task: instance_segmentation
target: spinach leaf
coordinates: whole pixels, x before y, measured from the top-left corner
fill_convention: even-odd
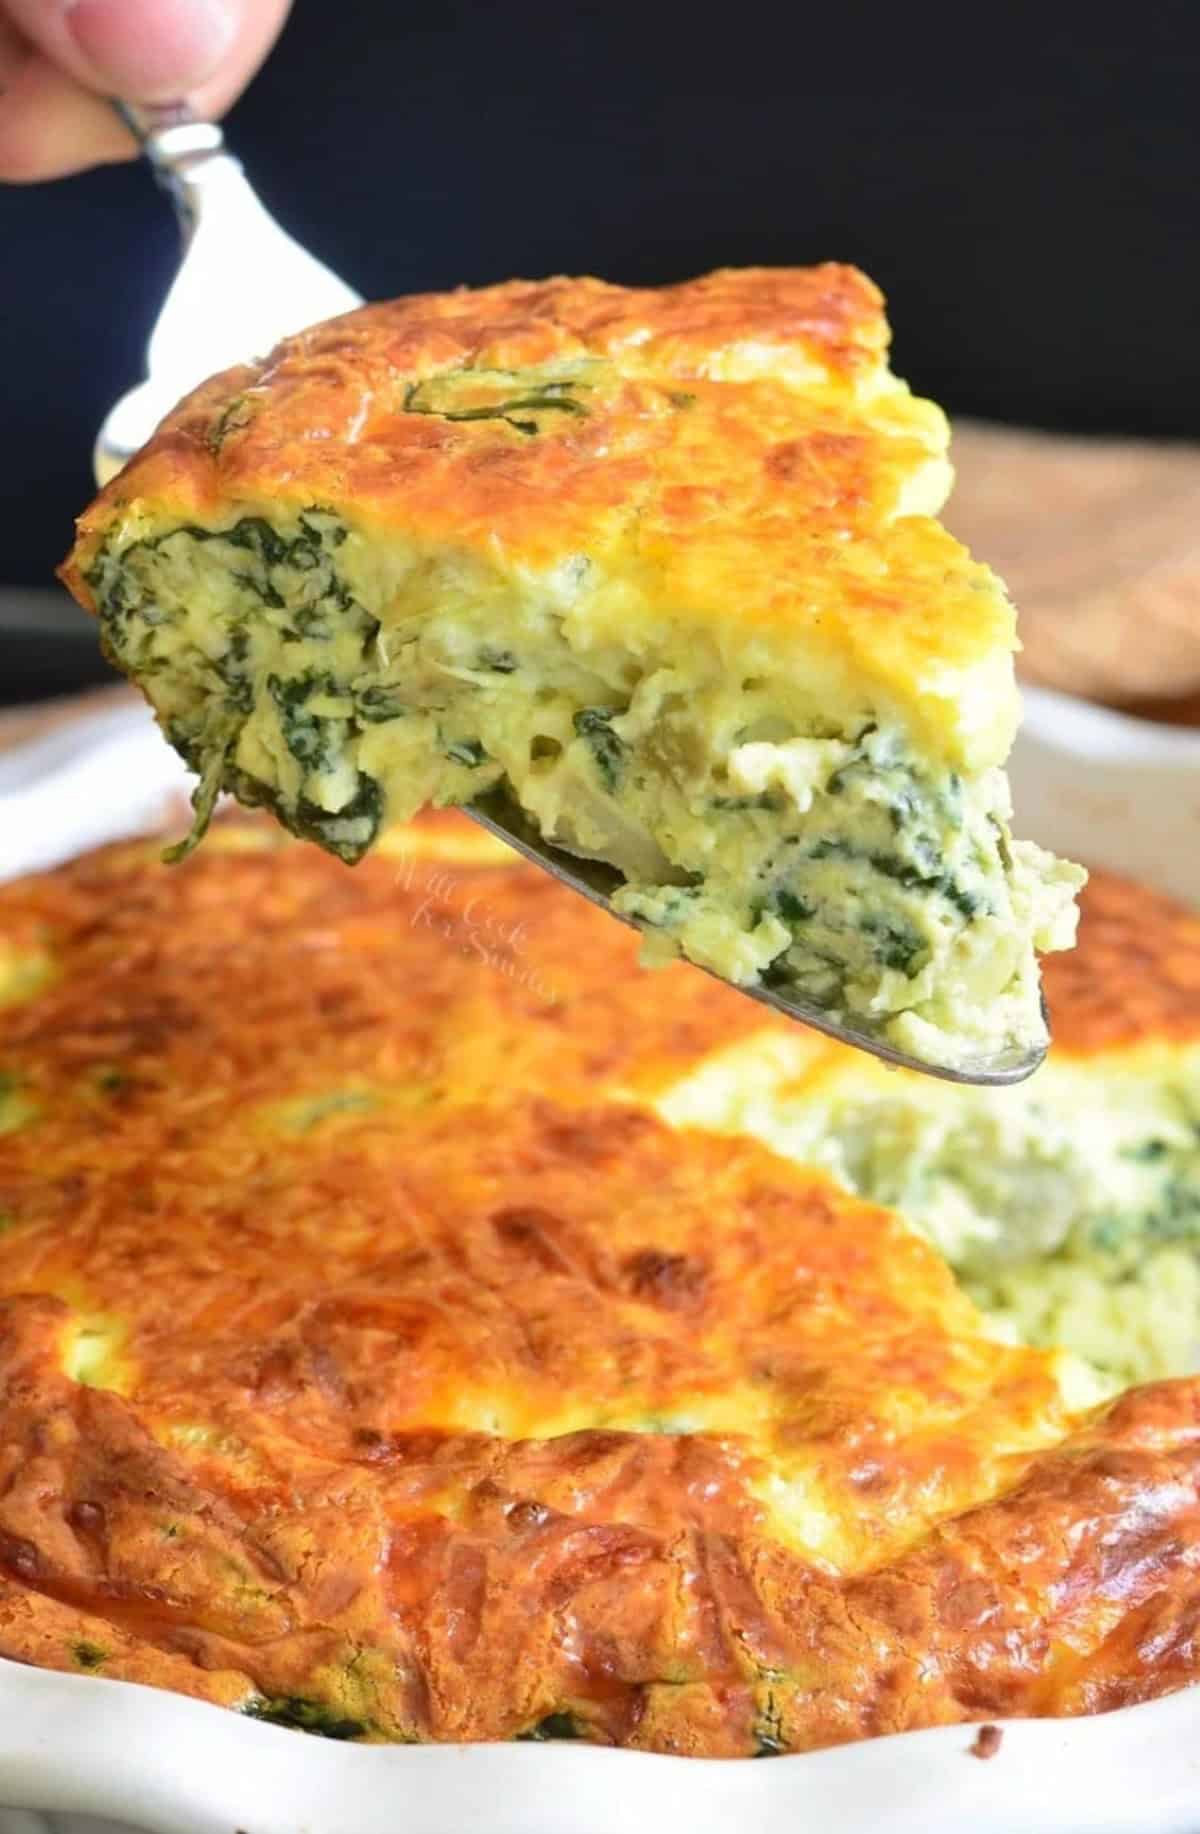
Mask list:
[[[251,1701],[241,1709],[250,1718],[303,1731],[320,1737],[343,1741],[361,1738],[368,1729],[364,1721],[338,1715],[324,1704],[299,1696],[261,1696]]]
[[[354,700],[356,717],[364,723],[382,723],[402,716],[409,710],[399,688],[382,685],[374,685],[355,692]]]
[[[848,860],[864,860],[874,871],[907,889],[916,889],[941,895],[968,919],[989,908],[986,901],[959,884],[951,874],[928,874],[892,855],[874,851],[865,854],[848,842],[830,838],[821,838],[809,849],[807,857],[814,860],[837,858]]]
[[[541,1742],[582,1739],[585,1735],[574,1716],[568,1712],[554,1712],[544,1717],[527,1730],[516,1735],[518,1740]]]
[[[379,830],[383,813],[383,796],[378,782],[359,771],[357,792],[351,802],[336,812],[327,811],[305,798],[301,798],[293,815],[284,817],[285,822],[299,837],[317,842],[348,864],[356,864],[368,850]]]
[[[786,887],[777,887],[772,894],[770,902],[772,907],[784,922],[795,925],[809,920],[815,915],[815,907],[810,905],[798,894]]]
[[[589,385],[576,378],[523,381],[520,372],[494,372],[465,368],[449,371],[409,384],[403,403],[405,412],[438,417],[453,423],[500,419],[523,435],[534,436],[541,430],[537,417],[549,411],[581,417],[589,411],[569,392]]]
[[[1137,1146],[1122,1149],[1121,1157],[1136,1163],[1151,1163],[1165,1158],[1171,1152],[1168,1142],[1160,1138],[1152,1138]]]
[[[165,849],[161,857],[165,864],[178,864],[190,855],[207,833],[215,806],[222,789],[226,766],[237,736],[233,733],[224,743],[209,751],[204,761],[200,779],[190,799],[194,814],[191,829],[184,839]]]
[[[225,701],[230,710],[246,714],[252,711],[254,700],[253,683],[248,672],[250,645],[249,633],[243,625],[233,630],[226,652],[213,662],[213,667],[226,689]]]
[[[716,796],[710,799],[710,806],[714,811],[732,812],[761,811],[779,813],[786,806],[781,792],[768,790],[756,794]]]
[[[625,749],[623,742],[613,731],[610,722],[620,711],[612,708],[591,707],[577,710],[573,721],[575,732],[586,740],[590,748],[599,773],[607,789],[614,792],[617,788],[623,764]]]
[[[322,715],[310,711],[308,703],[314,696],[338,694],[338,686],[331,675],[317,671],[308,671],[294,677],[282,678],[273,674],[267,677],[267,686],[277,709],[282,735],[291,755],[310,770],[327,769],[334,763],[344,735],[345,721],[335,716]]]
[[[518,667],[518,659],[512,651],[507,649],[498,649],[484,644],[477,653],[476,665],[479,669],[505,674],[514,673]]]
[[[451,741],[445,745],[445,753],[448,758],[469,768],[477,768],[489,760],[489,755],[479,740],[471,738]]]
[[[899,971],[911,977],[915,971],[929,957],[928,945],[913,928],[898,918],[871,915],[862,919],[860,927],[873,941],[877,957],[885,968]]]

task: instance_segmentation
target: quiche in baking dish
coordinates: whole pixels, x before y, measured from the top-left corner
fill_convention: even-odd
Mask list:
[[[998,1342],[933,1247],[895,1215],[753,1141],[671,1124],[659,1110],[730,1046],[780,1029],[753,1003],[682,964],[645,974],[631,935],[448,811],[384,839],[357,871],[253,818],[218,823],[206,848],[169,873],[152,843],[125,843],[0,890],[0,1654],[28,1663],[155,1684],[336,1738],[393,1741],[575,1737],[655,1751],[731,1757],[796,1751],[919,1726],[1110,1708],[1177,1688],[1196,1674],[1200,1382],[1158,1382],[1106,1401],[1078,1358]]]
[[[1046,989],[1056,1041],[1042,1070],[1019,1089],[954,1088],[911,1073],[887,1073],[872,1060],[793,1027],[731,1047],[667,1093],[663,1111],[674,1121],[754,1133],[807,1164],[825,1165],[854,1191],[895,1207],[926,1232],[994,1322],[1023,1341],[1067,1346],[1117,1382],[1200,1370],[1200,918],[1172,900],[1112,874],[1098,874],[1082,894],[1079,945],[1047,963]]]
[[[350,862],[366,853],[383,827],[425,806],[501,796],[548,841],[617,869],[616,907],[654,940],[742,986],[769,981],[911,1055],[944,1068],[1045,1043],[1035,951],[1070,944],[1079,873],[1010,835],[1005,763],[1016,720],[1014,614],[998,580],[933,520],[950,484],[945,418],[889,373],[881,298],[857,271],[830,267],[722,272],[656,291],[564,279],[418,297],[367,308],[285,342],[264,364],[222,374],[188,398],[85,516],[64,578],[98,616],[109,655],[144,688],[169,739],[202,777],[195,836],[222,785]]]

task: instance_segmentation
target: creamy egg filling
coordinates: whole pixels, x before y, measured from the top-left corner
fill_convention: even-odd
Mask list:
[[[784,1155],[828,1169],[851,1190],[895,1209],[931,1239],[1002,1336],[1042,1347],[1064,1347],[1119,1384],[1200,1370],[1200,1053],[1114,1065],[1051,1058],[1029,1083],[1006,1089],[966,1089],[888,1073],[857,1061],[839,1069],[813,1064],[814,1054],[776,1035],[735,1048],[663,1094],[659,1109],[671,1123],[755,1134]]]
[[[501,785],[549,841],[616,866],[624,880],[614,904],[656,939],[659,954],[678,952],[738,984],[775,983],[919,1057],[941,1065],[1045,1038],[1034,950],[1069,946],[1074,930],[1073,894],[1084,875],[1010,835],[1007,781],[997,768],[965,776],[918,752],[894,712],[832,700],[820,685],[771,672],[749,677],[701,639],[642,623],[622,646],[588,624],[589,599],[616,591],[582,555],[535,579],[487,572],[477,560],[381,546],[316,508],[284,524],[248,515],[223,530],[175,526],[103,551],[91,575],[108,648],[151,696],[168,737],[201,777],[194,841],[221,789],[273,808],[287,827],[354,862],[387,826],[430,804],[466,803]]]

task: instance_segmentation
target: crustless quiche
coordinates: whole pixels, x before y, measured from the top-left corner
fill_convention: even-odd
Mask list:
[[[1102,1401],[1086,1365],[1061,1353],[998,1343],[933,1247],[893,1214],[752,1141],[670,1123],[669,1098],[732,1047],[782,1023],[685,964],[642,972],[629,934],[449,811],[385,838],[357,870],[248,818],[218,823],[206,849],[167,872],[153,843],[127,843],[0,891],[0,1654],[51,1668],[152,1683],[342,1740],[585,1739],[661,1752],[736,1757],[792,1752],[909,1728],[1026,1715],[1089,1713],[1152,1697],[1195,1678],[1200,1607],[1200,1381],[1160,1382]]]
[[[959,1089],[908,1073],[887,1073],[868,1058],[789,1026],[736,1043],[665,1095],[668,1118],[756,1134],[804,1163],[825,1165],[855,1191],[893,1206],[928,1234],[996,1324],[1029,1342],[1067,1345],[1117,1382],[1200,1370],[1200,918],[1171,900],[1111,874],[1096,874],[1082,895],[1079,946],[1047,963],[1046,988],[1055,1040],[1044,1067],[1019,1089]]]
[[[889,373],[880,295],[858,272],[833,265],[804,270],[725,271],[663,290],[628,290],[588,279],[512,283],[375,305],[284,343],[266,362],[220,375],[188,398],[85,516],[65,579],[98,616],[109,655],[144,688],[168,737],[201,776],[196,835],[222,786],[350,862],[367,853],[383,826],[426,806],[500,796],[549,841],[617,868],[616,907],[655,940],[740,985],[773,984],[917,1058],[944,1068],[1045,1043],[1035,951],[1069,945],[1080,873],[1011,836],[1004,762],[1015,730],[1014,615],[999,582],[933,519],[950,485],[945,419]]]

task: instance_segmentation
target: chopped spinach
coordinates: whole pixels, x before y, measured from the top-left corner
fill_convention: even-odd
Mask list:
[[[269,808],[284,827],[297,836],[322,846],[350,865],[356,864],[368,850],[378,831],[383,815],[383,796],[378,782],[359,771],[357,792],[351,802],[336,812],[326,811],[302,796],[295,806],[288,804],[274,788],[248,772],[237,770],[231,774],[230,790],[244,806]]]
[[[153,555],[177,541],[222,542],[246,555],[248,564],[230,569],[230,577],[270,615],[285,643],[304,637],[325,641],[350,620],[357,625],[365,656],[378,633],[379,625],[355,600],[333,565],[330,553],[346,539],[347,531],[324,512],[313,509],[299,515],[300,534],[285,534],[261,517],[244,517],[227,528],[211,529],[187,523],[132,543],[114,556],[105,549],[89,572],[104,635],[117,662],[135,675],[152,672],[156,658],[152,640],[154,628],[174,621],[177,613],[157,601],[152,565]],[[213,668],[244,709],[244,689],[238,688],[249,652],[232,648]]]
[[[824,788],[830,796],[840,796],[857,786],[863,791],[865,800],[883,810],[894,835],[905,835],[910,845],[927,845],[925,838],[912,832],[914,820],[925,806],[927,799],[923,788],[908,771],[890,765],[882,766],[869,756],[857,756],[834,772]]]
[[[784,1732],[780,1707],[774,1689],[769,1686],[762,1700],[754,1728],[756,1747],[754,1757],[761,1758],[784,1754],[789,1748]],[[780,1670],[764,1670],[764,1679],[776,1682],[783,1679]]]
[[[588,410],[570,391],[590,386],[578,378],[563,378],[540,381],[533,379],[523,382],[520,373],[459,368],[408,385],[403,405],[406,412],[437,417],[452,422],[500,420],[524,435],[532,436],[541,432],[538,416],[550,411],[575,416],[587,415]]]
[[[920,807],[920,800],[912,786],[907,784],[896,788],[892,797],[885,806],[889,820],[895,833],[900,834],[910,827]],[[926,849],[930,844],[927,836],[914,837],[919,845]]]
[[[476,739],[453,740],[445,745],[445,753],[448,758],[469,768],[477,768],[489,761],[489,755],[480,741]]]
[[[333,1740],[346,1741],[361,1738],[368,1729],[367,1724],[360,1720],[339,1715],[322,1703],[298,1696],[258,1696],[242,1707],[242,1711],[248,1717],[276,1725],[292,1728]]]
[[[317,771],[328,769],[335,763],[344,735],[345,723],[344,719],[313,713],[308,704],[313,697],[337,695],[338,689],[333,677],[326,673],[309,671],[286,679],[273,674],[267,677],[267,687],[275,703],[284,740],[291,755],[310,770]]]
[[[625,750],[623,742],[613,731],[610,723],[620,712],[614,708],[590,707],[577,710],[573,721],[575,732],[586,740],[590,748],[600,776],[609,791],[616,791],[621,773]]]
[[[87,1640],[80,1640],[71,1645],[71,1654],[78,1667],[88,1671],[97,1671],[108,1658],[109,1652],[100,1646]]]
[[[929,950],[926,942],[912,926],[893,916],[877,916],[872,914],[862,919],[860,927],[873,941],[877,958],[885,968],[899,971],[911,977],[928,958]]]
[[[1192,1241],[1200,1237],[1200,1185],[1188,1181],[1189,1172],[1194,1179],[1196,1169],[1193,1163],[1189,1168],[1180,1163],[1163,1188],[1163,1209],[1147,1218],[1147,1231],[1156,1240],[1169,1242]]]
[[[1134,1147],[1123,1149],[1121,1156],[1130,1161],[1140,1163],[1151,1163],[1165,1158],[1170,1150],[1168,1142],[1160,1138],[1153,1138]]]
[[[247,417],[241,413],[247,404],[245,394],[239,394],[221,411],[206,437],[206,443],[210,452],[217,457],[230,434],[242,428],[246,423]]]
[[[347,540],[349,532],[345,525],[338,520],[334,511],[317,505],[311,505],[297,516],[298,522],[310,540],[319,546],[323,542],[332,547],[339,547]],[[313,519],[323,518],[326,526],[322,527]]]
[[[1116,1254],[1129,1237],[1131,1228],[1130,1218],[1106,1211],[1093,1218],[1088,1227],[1087,1238],[1090,1246],[1107,1254]]]
[[[336,1090],[290,1106],[285,1123],[288,1131],[302,1134],[308,1132],[322,1120],[335,1114],[369,1111],[376,1105],[376,1098],[367,1091]]]
[[[179,864],[192,853],[206,834],[223,785],[226,767],[234,742],[232,735],[225,743],[217,746],[205,756],[199,781],[190,798],[194,816],[190,831],[184,839],[164,850],[162,857],[165,864]]]
[[[519,1741],[542,1742],[583,1739],[585,1735],[574,1715],[569,1712],[555,1712],[543,1717],[527,1730],[516,1735]]]
[[[477,653],[476,666],[480,669],[498,673],[507,674],[515,672],[518,667],[518,659],[512,650],[495,648],[484,644]]]
[[[938,891],[949,902],[968,920],[972,919],[982,912],[986,914],[990,909],[989,902],[980,896],[965,889],[948,873],[933,883]]]
[[[107,545],[88,574],[98,601],[104,647],[117,663],[137,677],[166,672],[210,683],[199,703],[190,699],[163,721],[168,737],[201,780],[192,796],[195,818],[190,836],[164,857],[176,862],[202,839],[221,789],[228,786],[243,802],[270,804],[293,831],[317,841],[348,861],[361,857],[378,830],[383,798],[376,782],[361,774],[350,805],[338,811],[325,810],[304,781],[297,808],[284,811],[277,795],[233,766],[241,728],[264,692],[274,704],[287,750],[309,777],[344,764],[343,746],[359,725],[397,716],[403,710],[394,690],[381,686],[358,691],[325,669],[296,667],[265,676],[264,664],[284,644],[348,634],[358,639],[365,658],[381,630],[379,622],[357,603],[331,558],[348,534],[331,512],[314,505],[301,512],[292,528],[278,529],[264,517],[247,516],[222,529],[181,524],[115,552]],[[225,562],[225,579],[235,582],[223,604],[224,646],[214,655],[189,646],[181,656],[176,632],[163,644],[160,629],[186,615],[175,571],[156,559],[159,550],[174,561],[192,543],[223,543],[245,560]],[[326,695],[345,701],[345,713],[318,712],[313,703]],[[241,593],[251,592],[258,604],[249,610]]]
[[[288,548],[288,559],[291,566],[301,571],[311,571],[320,564],[320,542],[310,535],[303,535],[293,539]]]
[[[823,1009],[844,1006],[845,964],[814,948],[806,941],[802,952],[790,949],[778,956],[763,970],[760,978],[762,985],[776,991],[784,992],[815,1007]]]
[[[402,716],[409,710],[401,695],[401,689],[382,685],[377,685],[354,691],[355,716],[363,723],[383,723]]]
[[[832,774],[825,786],[826,793],[837,797],[856,788],[863,800],[879,809],[927,878],[935,873],[940,856],[940,843],[936,835],[917,825],[936,816],[943,827],[955,830],[962,828],[962,781],[954,772],[931,782],[916,769],[894,733],[882,733],[871,724],[857,737],[855,753]]]
[[[238,583],[258,597],[265,607],[275,610],[286,610],[286,602],[281,594],[270,581],[269,577],[257,578],[252,574],[240,571],[233,571],[232,576]]]
[[[225,702],[229,710],[247,714],[252,711],[254,700],[253,683],[247,671],[250,648],[249,634],[244,625],[233,629],[226,652],[214,662],[213,667],[226,688]]]
[[[796,924],[809,921],[815,914],[815,907],[810,905],[795,892],[786,887],[777,887],[771,894],[770,905],[783,921],[790,924]]]
[[[768,790],[757,794],[738,796],[717,796],[710,799],[710,806],[714,811],[731,812],[762,811],[776,813],[781,812],[785,806],[785,800],[779,791]]]
[[[186,531],[199,539],[217,538],[226,540],[230,545],[256,553],[268,567],[277,564],[287,557],[288,543],[264,517],[244,517],[229,529],[222,531],[209,531],[192,527]]]
[[[895,856],[875,851],[864,853],[845,840],[823,837],[813,844],[806,857],[817,861],[834,858],[865,861],[874,871],[908,889],[915,889],[941,895],[968,919],[988,908],[984,900],[960,885],[950,873],[929,875]]]
[[[669,928],[677,926],[689,917],[696,895],[695,888],[682,886],[668,886],[658,888],[655,901],[657,907],[652,914],[643,906],[635,911],[639,921],[653,928]]]
[[[330,813],[302,796],[293,814],[283,819],[300,838],[316,841],[348,864],[354,864],[367,852],[379,830],[383,813],[383,796],[378,782],[359,771],[357,792],[352,800],[339,811]]]

